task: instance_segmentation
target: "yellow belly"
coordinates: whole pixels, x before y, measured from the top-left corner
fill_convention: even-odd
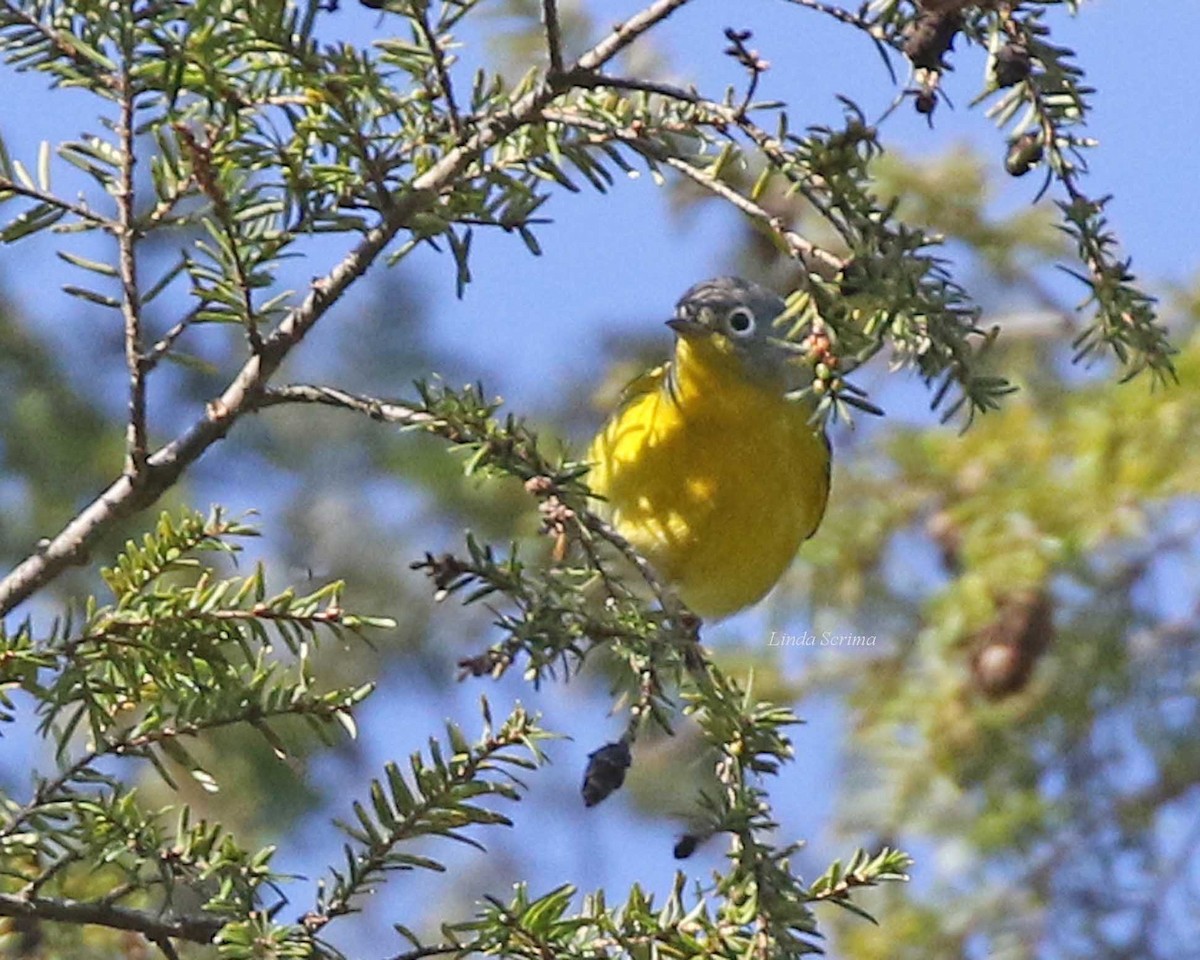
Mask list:
[[[592,490],[606,498],[612,524],[676,587],[682,600],[701,617],[725,617],[761,599],[783,575],[803,541],[816,530],[824,511],[828,490],[829,450],[823,435],[807,422],[810,410],[775,393],[739,384],[708,384],[675,400],[661,385],[633,399],[594,440],[589,457],[595,464],[588,478]]]

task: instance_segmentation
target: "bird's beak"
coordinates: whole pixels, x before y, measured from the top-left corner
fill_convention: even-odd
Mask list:
[[[697,320],[677,317],[670,320],[666,321],[666,325],[670,327],[675,333],[684,338],[690,338],[699,336],[708,332],[708,326]]]

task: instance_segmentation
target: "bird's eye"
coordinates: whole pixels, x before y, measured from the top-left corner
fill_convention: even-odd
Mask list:
[[[729,332],[736,337],[747,337],[753,333],[756,325],[754,314],[749,308],[744,306],[734,308],[727,314],[726,323]]]

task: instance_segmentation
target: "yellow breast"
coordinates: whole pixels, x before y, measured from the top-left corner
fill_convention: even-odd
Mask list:
[[[785,399],[780,384],[757,384],[742,378],[727,358],[682,340],[678,344],[673,372],[653,374],[599,434],[588,453],[594,465],[587,480],[593,491],[605,497],[612,524],[676,587],[682,600],[702,618],[724,617],[761,599],[785,572],[802,542],[816,530],[824,511],[829,488],[830,451],[823,433],[809,422],[809,407]]]

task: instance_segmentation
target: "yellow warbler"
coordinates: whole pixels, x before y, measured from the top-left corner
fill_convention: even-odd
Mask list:
[[[785,395],[803,384],[806,369],[778,338],[772,323],[785,309],[783,300],[764,287],[739,278],[721,277],[698,284],[684,294],[669,325],[677,334],[673,360],[635,380],[620,408],[594,439],[589,452],[589,487],[607,501],[603,507],[616,529],[642,553],[698,616],[709,618],[725,617],[760,600],[783,575],[804,540],[815,532],[825,511],[830,482],[831,451],[823,429],[811,421],[812,403],[789,400]]]

